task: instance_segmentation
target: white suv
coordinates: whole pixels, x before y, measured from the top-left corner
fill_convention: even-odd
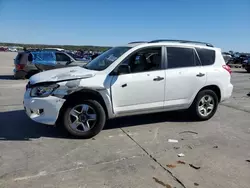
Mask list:
[[[230,97],[232,93],[233,87],[231,83],[231,69],[225,63],[220,49],[206,43],[190,41],[164,40],[159,40],[148,42],[137,42],[112,48],[99,56],[83,67],[73,67],[57,69],[43,72],[35,75],[31,77],[26,89],[24,97],[24,105],[27,115],[33,120],[37,122],[50,125],[63,124],[70,134],[84,138],[89,138],[94,136],[100,132],[103,128],[107,119],[138,114],[188,109],[187,112],[190,112],[197,120],[208,120],[214,115],[217,109],[218,103]]]

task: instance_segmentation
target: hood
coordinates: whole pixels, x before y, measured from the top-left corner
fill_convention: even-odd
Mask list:
[[[86,65],[88,63],[87,60],[77,59],[74,61],[77,63],[82,63],[84,66],[84,62]]]
[[[80,79],[93,77],[96,73],[96,71],[84,69],[84,68],[77,66],[73,67],[61,68],[58,69],[50,70],[39,73],[32,76],[29,80],[31,85],[44,82],[54,82],[75,79]]]

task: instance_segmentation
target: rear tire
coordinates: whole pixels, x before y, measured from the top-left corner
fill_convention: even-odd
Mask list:
[[[246,69],[249,74],[250,72],[250,68],[248,69]]]
[[[218,104],[218,97],[214,91],[210,90],[201,90],[197,95],[191,107],[190,108],[192,115],[196,120],[204,121],[210,119],[214,115],[217,110]]]
[[[105,112],[103,108],[99,102],[94,100],[79,100],[68,104],[68,105],[65,109],[63,115],[63,123],[65,128],[71,135],[85,139],[87,139],[93,137],[99,133],[103,128],[105,124],[106,120],[106,116]],[[82,108],[84,110],[79,110]],[[92,117],[92,119],[89,118]]]

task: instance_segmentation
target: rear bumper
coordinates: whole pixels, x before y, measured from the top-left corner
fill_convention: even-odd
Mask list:
[[[14,77],[17,79],[21,79],[30,78],[26,76],[30,76],[36,73],[40,72],[35,65],[28,63],[30,64],[26,64],[24,68],[21,70],[17,70],[15,67],[13,70]]]
[[[19,79],[25,79],[27,74],[27,72],[23,70],[17,70],[15,69],[13,70],[14,78]]]
[[[228,99],[232,96],[233,89],[233,85],[231,83],[229,84],[228,85],[228,86],[224,88],[221,94],[221,102],[222,102]]]

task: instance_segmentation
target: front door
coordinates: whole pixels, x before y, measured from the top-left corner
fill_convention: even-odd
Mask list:
[[[54,68],[63,68],[69,65],[70,65],[71,61],[71,58],[65,54],[64,53],[56,52],[56,67]]]
[[[131,72],[127,74],[117,75],[119,76],[114,76],[111,82],[111,88],[113,107],[114,112],[119,115],[122,114],[135,114],[142,113],[146,111],[152,112],[153,111],[162,110],[163,108],[165,87],[165,73],[163,68],[162,57],[162,47],[147,48],[138,51],[129,56],[122,64],[129,64]]]
[[[206,80],[206,72],[202,66],[196,53],[193,48],[167,47],[167,58],[166,81],[166,88],[164,108],[185,108],[189,106],[193,99],[201,88],[205,86]]]

